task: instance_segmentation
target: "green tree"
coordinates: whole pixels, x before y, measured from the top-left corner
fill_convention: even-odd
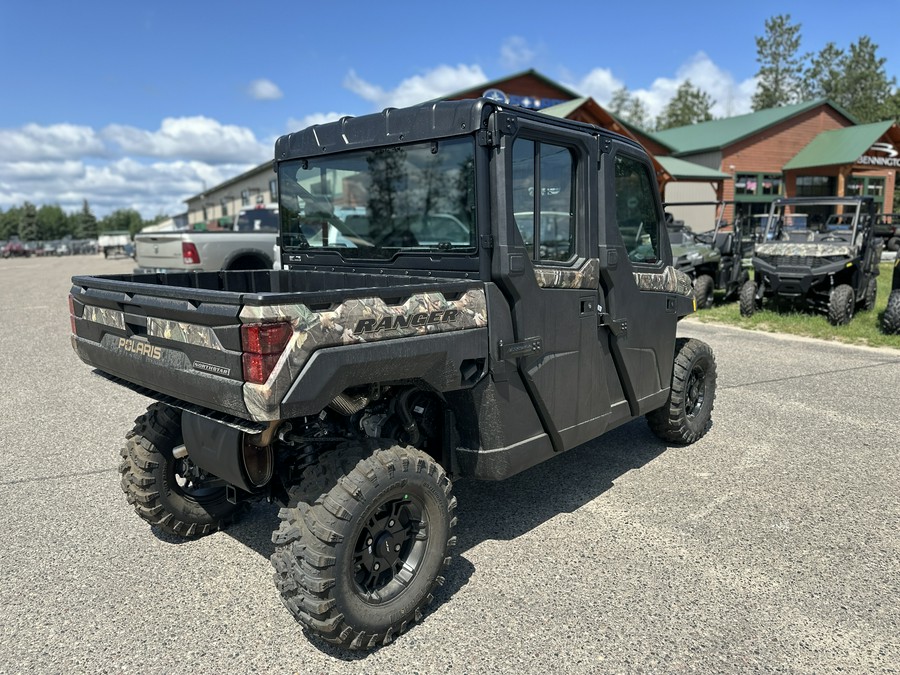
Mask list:
[[[0,211],[0,241],[7,241],[12,237],[18,235],[19,223],[21,216],[21,207],[11,207],[8,211],[4,212]]]
[[[98,232],[119,231],[127,231],[133,235],[140,230],[145,224],[138,212],[132,209],[118,209],[100,220],[98,224]]]
[[[862,123],[880,121],[889,115],[888,106],[896,81],[893,77],[888,79],[884,66],[886,59],[877,55],[877,47],[868,36],[862,36],[856,43],[851,44],[846,59],[839,103]]]
[[[37,210],[34,205],[26,201],[23,206],[18,227],[18,235],[21,241],[33,241],[38,240],[40,235],[37,217]]]
[[[82,239],[95,238],[98,232],[98,224],[96,218],[90,209],[87,199],[84,199],[81,212],[77,215],[75,233],[77,237]]]
[[[713,119],[711,109],[714,104],[710,96],[699,88],[693,86],[689,80],[685,80],[679,87],[675,95],[669,102],[657,119],[656,129],[660,130],[689,125]]]
[[[639,98],[630,94],[624,86],[613,93],[612,97],[606,109],[616,117],[625,122],[641,129],[649,129],[651,125],[651,120],[647,108]]]
[[[37,220],[40,238],[46,240],[58,239],[71,234],[69,219],[66,214],[59,205],[43,205],[37,209]]]
[[[804,100],[826,98],[838,103],[843,97],[843,82],[846,65],[846,56],[843,50],[837,47],[834,42],[829,42],[820,52],[811,58],[809,66],[805,69],[802,83],[802,96]]]
[[[773,16],[765,21],[765,35],[755,38],[757,49],[757,58],[760,68],[756,75],[758,79],[757,89],[752,98],[752,107],[754,111],[791,104],[798,102],[803,93],[801,84],[805,57],[798,53],[801,41],[800,32],[801,24],[790,24],[790,14]]]

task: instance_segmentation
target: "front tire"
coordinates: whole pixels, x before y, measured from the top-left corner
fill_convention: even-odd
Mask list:
[[[215,531],[234,520],[241,508],[227,501],[225,487],[216,477],[198,470],[187,458],[176,458],[172,450],[182,444],[180,411],[159,402],[148,406],[147,412],[136,419],[134,428],[126,435],[126,443],[120,452],[122,459],[120,464],[121,486],[128,501],[143,520],[170,534],[186,538],[196,538]]]
[[[714,296],[714,281],[712,277],[708,275],[700,275],[694,280],[693,287],[698,310],[701,309],[708,309],[713,306]]]
[[[831,292],[828,307],[828,320],[833,326],[847,325],[853,317],[855,306],[855,296],[853,288],[846,284],[842,284],[835,287]]]
[[[739,301],[740,315],[744,317],[749,317],[753,315],[757,308],[757,302],[756,298],[757,292],[757,286],[756,282],[752,280],[748,280],[741,286],[739,297]]]
[[[670,393],[666,405],[646,415],[649,427],[661,440],[684,445],[694,443],[705,435],[711,426],[711,420],[716,388],[716,362],[711,348],[701,340],[680,338],[676,342],[676,351]]]
[[[896,289],[890,293],[887,305],[882,320],[882,327],[884,332],[888,334],[900,334],[900,289]]]
[[[270,559],[275,570],[274,579],[286,607],[308,630],[331,643],[350,649],[368,649],[388,643],[422,617],[422,610],[432,599],[435,588],[443,583],[442,571],[449,564],[448,549],[455,544],[455,497],[451,496],[452,486],[441,466],[421,450],[406,446],[377,447],[373,452],[350,442],[323,456],[317,464],[308,468],[290,494],[293,506],[280,510],[281,524],[272,537],[277,549]]]

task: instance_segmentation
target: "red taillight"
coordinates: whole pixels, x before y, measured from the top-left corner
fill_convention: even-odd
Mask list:
[[[198,251],[195,244],[191,242],[182,242],[182,246],[183,260],[184,264],[200,264],[200,259]]]
[[[244,381],[261,384],[267,381],[293,333],[292,325],[286,321],[275,323],[266,323],[246,324],[241,326],[241,338],[243,353],[242,357]]]

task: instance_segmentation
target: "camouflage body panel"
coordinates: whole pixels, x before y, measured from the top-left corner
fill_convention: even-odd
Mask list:
[[[854,247],[847,244],[823,243],[825,242],[815,243],[775,242],[773,243],[765,243],[757,245],[755,255],[759,257],[766,256],[828,257],[835,256],[854,257],[856,253]]]
[[[639,289],[643,291],[648,291],[674,293],[687,297],[693,297],[693,291],[692,282],[689,276],[669,265],[663,271],[651,273],[645,272],[634,272],[635,281]]]
[[[124,331],[125,327],[124,315],[122,311],[103,308],[90,305],[84,305],[82,318],[89,321],[109,326]]]
[[[373,297],[347,300],[333,309],[314,311],[301,304],[256,307],[246,306],[241,310],[241,320],[245,323],[276,320],[290,320],[294,332],[267,382],[263,384],[245,383],[243,388],[245,405],[255,421],[278,419],[280,402],[298,377],[311,354],[319,348],[353,344],[484,327],[488,324],[484,289],[471,289],[457,299],[451,301],[439,292],[422,293],[411,296],[403,304],[387,305],[381,298]]]
[[[222,350],[223,348],[218,338],[210,327],[152,317],[147,318],[147,336],[157,337],[212,349]]]
[[[535,267],[534,272],[539,287],[546,288],[580,289],[578,288],[595,289],[599,287],[599,259],[588,259],[580,268],[574,269],[543,267]]]

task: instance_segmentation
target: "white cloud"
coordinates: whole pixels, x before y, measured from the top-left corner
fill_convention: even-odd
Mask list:
[[[250,97],[259,100],[277,100],[283,98],[283,93],[277,85],[271,81],[263,78],[252,81],[248,87],[247,92]]]
[[[628,88],[630,94],[637,97],[645,104],[651,117],[658,116],[676,93],[679,86],[689,79],[692,85],[706,92],[714,102],[712,110],[714,117],[723,117],[743,114],[751,111],[751,100],[757,84],[753,77],[737,83],[732,75],[715,64],[703,51],[697,53],[677,69],[674,78],[656,78],[648,88]],[[591,71],[577,83],[566,85],[574,90],[592,97],[602,105],[607,104],[616,90],[626,85],[608,69],[598,68]]]
[[[87,156],[103,156],[106,152],[105,145],[93,129],[89,127],[69,124],[56,124],[42,127],[36,124],[29,124],[19,129],[0,129],[0,157],[4,161],[22,161],[77,158]]]
[[[518,70],[531,63],[535,56],[535,50],[530,47],[524,38],[517,36],[513,36],[506,39],[501,46],[500,57],[501,65],[508,70]]]
[[[443,65],[418,75],[405,79],[392,90],[387,90],[365,81],[351,69],[344,81],[344,86],[366,100],[374,104],[374,110],[380,110],[387,107],[405,107],[433,99],[484,83],[488,79],[479,65],[459,65],[455,67]]]
[[[151,131],[123,125],[110,125],[103,130],[102,134],[105,139],[117,145],[124,153],[147,157],[193,159],[211,163],[245,162],[260,163],[271,155],[271,149],[260,143],[250,129],[233,125],[224,125],[216,120],[201,116],[164,119],[159,130]]]
[[[566,86],[571,89],[582,94],[593,98],[602,105],[607,104],[611,98],[613,93],[623,86],[623,82],[615,77],[610,69],[604,68],[595,68],[590,72],[576,84],[567,84]]]
[[[286,125],[288,133],[301,130],[313,125],[322,124],[335,121],[343,117],[352,116],[346,113],[328,112],[330,113],[315,113],[307,115],[301,118],[290,118]]]

